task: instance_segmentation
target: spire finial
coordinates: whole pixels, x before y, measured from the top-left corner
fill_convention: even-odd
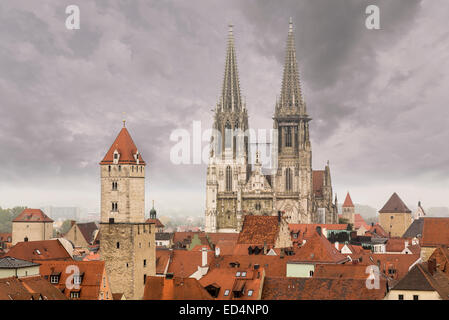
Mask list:
[[[291,16],[289,19],[289,32],[292,32],[293,30],[293,21]]]
[[[123,121],[122,119],[123,124],[123,128],[125,128],[126,124],[126,119],[125,118],[126,112],[123,112]]]
[[[154,200],[152,200],[152,206],[154,209]]]

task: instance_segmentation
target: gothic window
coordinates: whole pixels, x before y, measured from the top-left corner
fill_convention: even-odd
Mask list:
[[[291,127],[287,126],[289,127],[286,127],[286,133],[285,133],[286,135],[285,140],[286,138],[285,145],[287,147],[291,147],[292,145],[292,140]]]
[[[225,148],[231,148],[232,144],[232,130],[231,125],[227,120],[225,127]]]
[[[111,172],[111,166],[109,164],[108,168],[108,172]]]
[[[291,169],[289,168],[287,168],[285,172],[286,186],[286,191],[291,191],[292,189],[292,180]]]
[[[112,182],[112,190],[115,191],[118,189],[118,183],[116,182]]]
[[[117,212],[118,210],[118,203],[116,202],[112,202],[112,210],[113,212]]]
[[[227,166],[226,171],[226,191],[232,191],[232,171],[230,166]]]

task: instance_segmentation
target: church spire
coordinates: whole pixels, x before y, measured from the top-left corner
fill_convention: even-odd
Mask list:
[[[283,109],[293,109],[295,113],[305,114],[306,113],[301,90],[298,66],[296,56],[295,39],[294,41],[293,25],[292,18],[290,18],[288,35],[287,40],[285,60],[283,74],[282,85],[280,99],[278,106]]]
[[[223,111],[230,110],[241,110],[242,108],[240,89],[236,56],[234,42],[233,27],[230,23],[229,27],[227,49],[226,56],[225,69],[222,92],[221,102]]]

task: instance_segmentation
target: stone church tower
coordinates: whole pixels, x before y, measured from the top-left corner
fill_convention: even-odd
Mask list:
[[[101,211],[100,234],[100,258],[105,261],[106,268],[113,293],[123,293],[127,299],[142,299],[147,276],[155,276],[155,228],[154,224],[145,223],[145,163],[124,124],[122,129],[102,161],[100,162],[101,174]]]
[[[232,26],[229,32],[222,96],[215,109],[214,124],[214,132],[211,138],[211,150],[207,172],[206,193],[206,232],[240,232],[244,215],[281,215],[289,223],[338,223],[337,205],[332,200],[333,195],[329,163],[324,170],[312,170],[312,153],[309,132],[309,123],[311,119],[308,115],[301,91],[292,21],[290,19],[280,98],[276,101],[273,126],[277,136],[272,149],[273,161],[277,166],[272,174],[264,175],[257,151],[252,169],[248,159],[248,119],[246,106],[241,100]]]
[[[242,100],[241,95],[232,25],[230,25],[229,30],[225,64],[225,70],[221,96],[215,108],[213,132],[211,139],[211,150],[207,172],[206,195],[206,232],[215,232],[219,230],[223,232],[234,232],[236,227],[241,228],[242,219],[242,208],[241,189],[247,182],[249,169],[248,162],[248,137],[244,135],[248,127],[248,119],[246,107]]]
[[[280,98],[276,103],[274,117],[274,128],[278,133],[278,163],[277,172],[274,178],[274,189],[276,196],[276,210],[284,211],[290,223],[312,223],[312,212],[312,154],[309,133],[309,123],[310,119],[306,112],[306,107],[301,91],[292,21],[290,20]]]

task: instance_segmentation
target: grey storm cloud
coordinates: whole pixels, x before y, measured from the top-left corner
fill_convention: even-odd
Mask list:
[[[448,21],[444,14],[449,4],[442,0],[429,2],[414,0],[382,1],[338,0],[288,1],[77,1],[81,12],[81,30],[65,29],[65,7],[74,1],[7,1],[0,2],[0,206],[26,205],[33,206],[58,205],[87,207],[96,212],[99,207],[99,162],[120,130],[124,116],[131,134],[149,166],[147,182],[147,204],[154,198],[161,213],[203,215],[206,165],[173,165],[170,161],[170,133],[179,128],[191,131],[192,121],[201,121],[203,131],[212,125],[212,109],[220,95],[228,23],[234,24],[241,88],[247,102],[250,128],[271,128],[275,101],[280,88],[289,17],[293,18],[303,94],[312,119],[311,128],[314,168],[320,168],[330,159],[335,190],[341,199],[347,190],[352,190],[354,201],[379,206],[394,191],[403,192],[405,201],[427,200],[437,205],[449,205],[442,195],[449,190],[449,153],[445,144],[449,139],[447,98],[449,62],[448,57]],[[381,30],[366,30],[365,25],[365,6],[377,3],[381,12]]]

